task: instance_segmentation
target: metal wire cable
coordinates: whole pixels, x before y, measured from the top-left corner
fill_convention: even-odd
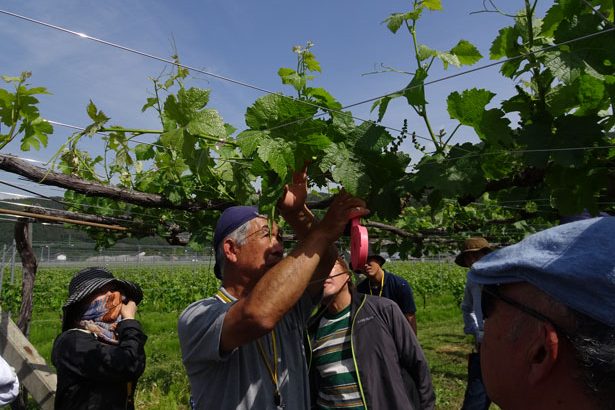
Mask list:
[[[421,84],[408,87],[376,97],[371,98],[349,105],[342,107],[342,109],[345,109],[360,105],[402,92],[411,90],[419,87],[426,86],[469,74],[478,71],[526,57],[528,55],[534,55],[545,52],[558,47],[598,36],[607,33],[615,31],[615,27],[611,27],[603,30],[578,37],[548,46],[538,50],[530,51],[526,54],[512,57],[463,71],[433,80]]]
[[[85,39],[90,40],[109,46],[175,66],[183,68],[203,74],[220,80],[225,81],[271,95],[276,95],[285,98],[326,111],[342,113],[342,111],[328,108],[306,100],[301,100],[248,83],[225,76],[214,73],[168,59],[115,43],[87,35],[87,34],[75,31],[39,20],[0,9],[0,13],[4,14],[53,29],[77,36]],[[365,122],[374,122],[349,114],[353,119]],[[397,132],[402,132],[401,130],[391,127],[384,127]],[[419,138],[431,141],[429,138],[417,136]],[[270,129],[272,130],[280,127],[277,126]]]
[[[63,202],[55,199],[36,192],[30,190],[10,183],[5,181],[0,180],[0,184],[2,184],[13,188],[18,189],[48,200],[52,201],[61,205],[66,205]]]
[[[544,152],[572,151],[579,150],[583,150],[606,149],[615,148],[615,145],[606,145],[608,146],[586,147],[574,147],[552,148],[525,149],[511,150],[502,150],[491,152],[471,154],[463,156],[442,159],[445,161],[450,161],[459,159],[463,159],[503,154],[510,153],[521,153]],[[84,130],[85,128],[76,126],[54,121],[48,121],[50,123],[75,129]],[[151,143],[141,142],[132,139],[131,141],[164,148],[163,146]]]
[[[77,207],[84,204],[81,204],[69,201],[59,201],[54,199],[24,188],[17,185],[10,185],[15,188],[30,193],[34,195],[38,198],[55,202],[65,206],[73,206]],[[151,216],[144,213],[137,212],[131,211],[125,211],[117,209],[110,209],[105,207],[94,205],[87,204],[87,208],[102,209],[106,211],[111,211],[118,214],[118,216],[130,216],[128,217],[137,216],[149,217]],[[37,207],[48,210],[53,208],[47,208],[36,205],[30,204],[30,205],[13,202],[1,201],[0,202],[15,204],[22,206],[28,206]],[[174,218],[174,220],[185,224],[189,224],[189,221],[181,219]],[[9,184],[3,181],[0,181],[0,185],[1,184],[9,185]],[[24,198],[34,198],[30,197],[19,195]],[[13,195],[18,195],[20,194],[16,194],[6,193]]]
[[[586,4],[592,11],[592,12],[600,17],[604,22],[606,24],[609,26],[613,27],[613,22],[612,22],[600,11],[596,9],[586,0],[582,0],[582,2]]]
[[[463,159],[484,157],[488,156],[504,154],[526,153],[541,152],[555,152],[587,150],[611,149],[615,148],[615,145],[605,145],[607,146],[583,147],[574,147],[552,148],[531,149],[515,150],[502,150],[490,152],[479,153],[447,158],[443,158],[442,161],[448,162]],[[439,162],[424,163],[420,166],[430,166],[439,165]]]
[[[321,116],[325,115],[326,111],[343,113],[342,110],[350,108],[413,89],[430,85],[499,65],[525,57],[526,55],[521,55],[498,61],[420,84],[414,85],[379,96],[367,99],[348,105],[344,106],[339,110],[330,109],[308,101],[300,100],[237,80],[183,64],[134,49],[71,30],[55,25],[4,10],[0,9],[1,13],[83,38],[163,62],[179,67],[185,68],[194,71],[225,81],[269,94],[276,95],[309,105],[325,111],[325,112],[308,117],[283,124],[270,128],[269,131],[288,126],[313,118],[317,118]],[[528,52],[527,55],[533,55],[564,45],[583,40],[615,30],[615,26],[604,30],[575,38],[537,50]],[[352,116],[353,119],[374,124],[378,124],[374,121]],[[393,127],[380,125],[386,128],[400,133],[403,131]],[[415,137],[434,143],[430,138],[419,136]]]
[[[614,31],[615,26],[607,29],[575,38],[548,46],[539,50],[531,51],[524,55],[515,56],[507,59],[497,61],[453,74],[419,84],[407,87],[376,97],[369,98],[349,105],[344,106],[339,110],[343,110],[371,102],[403,92],[412,90],[416,88],[423,87],[445,81],[472,73],[489,68],[500,65],[526,57],[528,55],[533,55],[544,52],[565,45],[597,36],[603,34]],[[312,118],[317,118],[324,115],[324,113],[320,113],[308,118],[304,118],[274,127],[275,129],[294,124]],[[401,130],[386,126],[382,127],[400,132]],[[421,138],[433,142],[430,138],[420,137]],[[376,122],[369,120],[372,123],[377,124]]]

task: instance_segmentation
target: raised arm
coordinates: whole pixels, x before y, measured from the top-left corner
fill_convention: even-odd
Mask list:
[[[310,228],[306,236],[290,254],[266,272],[246,297],[235,303],[227,312],[222,329],[220,348],[223,353],[252,341],[271,331],[277,323],[296,303],[303,293],[331,244],[341,235],[348,220],[353,217],[368,214],[364,202],[343,192],[335,198],[323,220]]]
[[[278,203],[278,207],[280,214],[293,229],[298,240],[301,241],[305,239],[314,225],[315,217],[306,205],[307,195],[307,166],[301,170],[294,173],[292,183],[286,186],[282,197]],[[336,246],[332,243],[323,255],[312,277],[312,283],[308,286],[307,290],[313,299],[317,298],[321,295],[322,289],[322,284],[328,275],[338,255]]]

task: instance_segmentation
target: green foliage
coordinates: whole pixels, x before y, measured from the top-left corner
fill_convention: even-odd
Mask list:
[[[278,93],[259,97],[245,111],[245,127],[236,132],[211,105],[213,98],[209,91],[187,85],[189,72],[182,67],[152,80],[154,91],[141,110],[155,110],[162,129],[148,130],[110,126],[111,119],[91,101],[85,109],[92,122],[83,132],[71,136],[54,158],[60,171],[91,181],[159,195],[174,207],[215,202],[258,204],[261,212],[275,218],[277,201],[294,172],[309,164],[312,188],[334,192],[340,187],[367,200],[374,219],[391,224],[411,234],[393,238],[390,249],[417,256],[451,250],[454,242],[468,235],[492,235],[494,240],[507,243],[554,221],[560,216],[588,209],[593,212],[614,210],[614,139],[615,63],[614,33],[605,31],[613,17],[613,2],[602,0],[588,1],[597,12],[579,2],[555,1],[541,19],[530,0],[519,2],[523,7],[495,37],[488,53],[492,60],[508,59],[501,66],[502,77],[513,82],[516,93],[502,101],[492,91],[476,88],[451,92],[446,101],[449,116],[458,123],[452,130],[433,130],[428,109],[430,70],[437,60],[451,70],[477,63],[483,57],[476,47],[464,39],[453,40],[446,49],[438,50],[420,42],[420,29],[424,15],[442,9],[441,0],[413,0],[408,10],[390,14],[384,22],[391,33],[409,36],[414,66],[393,72],[411,73],[398,90],[374,102],[371,110],[377,111],[377,122],[358,123],[332,94],[312,83],[323,70],[313,51],[314,43],[293,47],[297,65],[277,70],[282,84],[290,87],[293,96]],[[101,246],[109,246],[127,236],[143,237],[153,233],[174,241],[178,232],[190,234],[190,246],[207,247],[218,212],[207,209],[192,211],[146,208],[101,198],[88,197],[68,191],[66,196],[73,204],[71,210],[113,216],[131,214],[137,228],[118,234],[86,228]],[[41,88],[27,88],[27,73],[18,78],[4,78],[15,86],[15,91],[0,90],[0,119],[10,130],[0,137],[0,146],[22,134],[22,149],[44,146],[51,127],[39,117],[35,95],[46,92]],[[431,145],[420,144],[418,135],[407,128],[412,122],[404,118],[401,132],[395,136],[377,123],[383,120],[392,100],[403,97],[408,107],[408,117],[415,116],[424,123]],[[102,139],[105,154],[93,157],[79,146],[83,137]],[[422,156],[413,162],[399,149],[408,136]],[[460,127],[477,135],[478,141],[460,143],[453,139]],[[144,134],[153,135],[154,144],[133,143],[135,138]]]
[[[0,132],[0,149],[4,147],[20,135],[21,137],[21,150],[28,151],[32,148],[38,150],[42,147],[47,147],[48,135],[53,132],[52,126],[45,120],[40,115],[37,105],[39,101],[34,95],[48,94],[47,90],[42,87],[29,87],[27,81],[32,74],[28,72],[24,72],[18,77],[2,76],[3,81],[14,86],[14,92],[0,88],[0,123],[8,127],[8,133]]]
[[[425,308],[430,301],[444,295],[452,295],[457,304],[460,304],[463,298],[466,278],[466,270],[451,263],[431,262],[395,262],[391,263],[387,263],[387,269],[396,274],[406,279],[413,289],[416,304],[419,305],[419,301],[423,302],[421,307]]]

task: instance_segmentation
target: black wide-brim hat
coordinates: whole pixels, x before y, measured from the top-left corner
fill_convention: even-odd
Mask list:
[[[101,289],[105,286],[111,283],[115,284],[118,288],[128,299],[133,301],[138,305],[143,298],[143,293],[140,287],[135,283],[115,278],[111,272],[105,268],[101,267],[88,267],[76,273],[71,280],[69,287],[69,296],[63,307],[64,311],[84,300]]]

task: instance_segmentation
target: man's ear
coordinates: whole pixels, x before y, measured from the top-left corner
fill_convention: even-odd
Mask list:
[[[561,340],[558,335],[554,327],[549,323],[543,322],[540,327],[539,335],[532,342],[528,350],[529,369],[528,382],[532,385],[536,385],[549,376],[560,357],[560,344]]]
[[[224,253],[226,258],[230,261],[232,262],[236,262],[239,248],[235,242],[231,239],[226,239],[223,244]]]

